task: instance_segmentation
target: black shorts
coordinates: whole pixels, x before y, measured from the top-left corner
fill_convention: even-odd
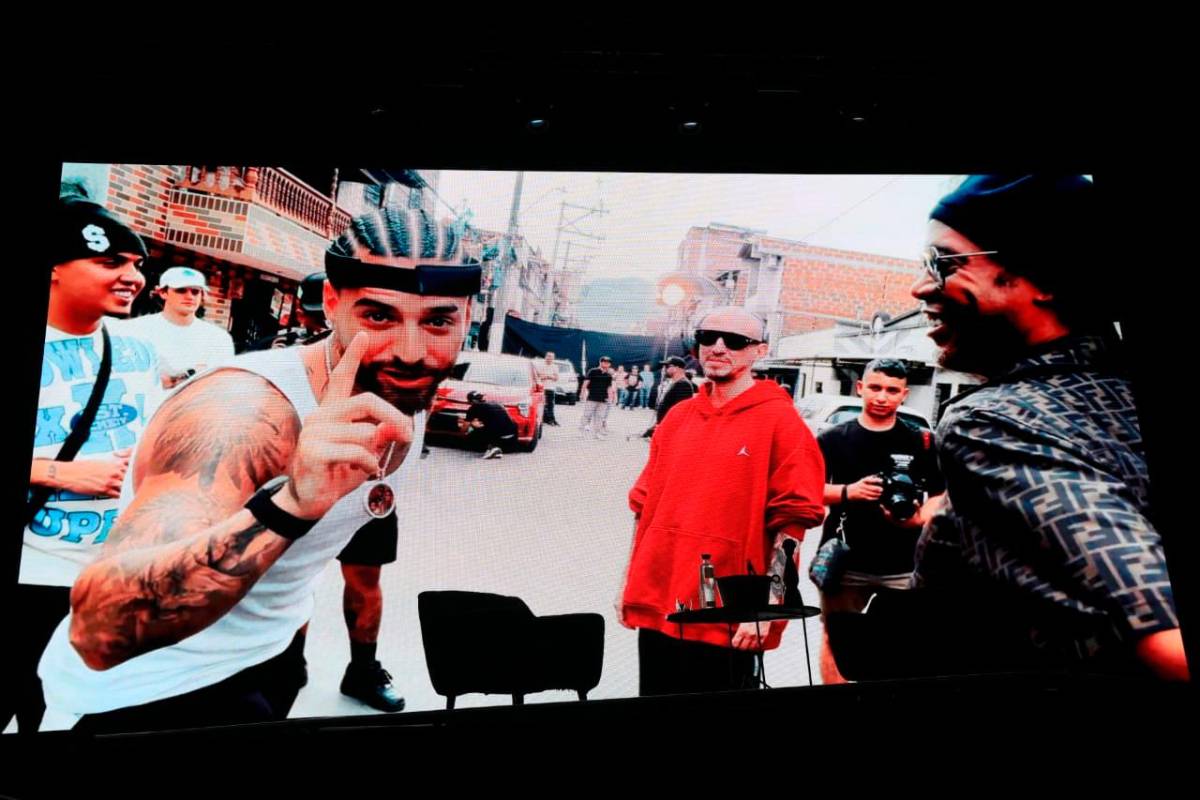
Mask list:
[[[373,519],[360,528],[337,557],[341,563],[356,566],[378,566],[394,562],[397,556],[398,532],[396,512],[380,519]]]

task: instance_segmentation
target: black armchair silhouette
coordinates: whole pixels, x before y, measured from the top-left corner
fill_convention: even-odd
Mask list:
[[[447,698],[447,708],[453,710],[457,696],[470,693],[512,694],[514,705],[524,704],[524,695],[554,689],[574,690],[582,701],[599,682],[603,662],[604,620],[600,614],[590,613],[537,617],[520,598],[492,594],[457,591],[428,591],[418,594],[418,610],[427,665],[434,690]]]

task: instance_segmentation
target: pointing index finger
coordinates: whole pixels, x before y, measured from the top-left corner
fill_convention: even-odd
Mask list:
[[[359,331],[355,336],[330,374],[328,387],[325,393],[325,402],[349,399],[353,392],[354,382],[360,365],[369,345],[369,338],[367,334]]]

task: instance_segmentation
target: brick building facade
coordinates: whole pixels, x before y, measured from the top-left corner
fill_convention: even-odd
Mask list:
[[[921,268],[919,261],[809,245],[802,242],[767,236],[763,230],[714,223],[704,227],[691,227],[679,247],[679,270],[706,277],[716,285],[713,290],[723,303],[756,308],[771,317],[774,338],[830,328],[839,322],[869,322],[878,311],[897,316],[913,309],[916,304],[909,291]],[[773,269],[779,273],[773,281],[768,275]]]

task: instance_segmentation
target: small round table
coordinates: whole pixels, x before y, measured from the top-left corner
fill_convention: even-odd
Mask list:
[[[680,638],[682,638],[683,626],[689,624],[727,624],[731,649],[735,624],[751,622],[757,623],[777,620],[806,619],[820,614],[820,608],[805,605],[797,606],[771,605],[759,608],[743,609],[721,607],[679,611],[667,616],[667,621],[678,624],[680,628]],[[802,621],[801,625],[803,633],[809,684],[813,685],[810,655],[806,624]],[[766,686],[763,674],[763,650],[754,651],[758,660],[761,686]]]

